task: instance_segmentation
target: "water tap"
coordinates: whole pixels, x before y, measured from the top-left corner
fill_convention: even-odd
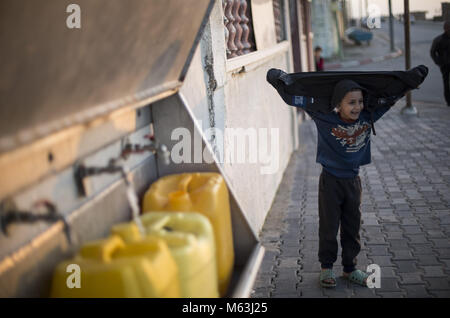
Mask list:
[[[155,139],[153,135],[147,135],[143,137],[150,140],[150,144],[144,145],[127,143],[124,148],[122,152],[121,157],[125,159],[132,153],[142,153],[148,151],[150,151],[158,155],[162,160],[165,165],[170,165],[170,152],[165,144],[160,143],[159,141]]]

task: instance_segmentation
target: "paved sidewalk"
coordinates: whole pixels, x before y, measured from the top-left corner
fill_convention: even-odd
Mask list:
[[[402,50],[396,47],[394,52],[390,52],[390,43],[389,36],[385,34],[382,30],[372,30],[373,36],[371,43],[369,47],[365,42],[361,45],[356,45],[352,42],[344,43],[343,48],[344,55],[343,59],[336,57],[332,59],[326,59],[324,65],[325,71],[335,70],[340,68],[349,67],[367,64],[395,58],[403,54]]]
[[[320,267],[318,260],[318,183],[321,166],[315,162],[317,133],[314,123],[310,120],[300,124],[301,149],[293,153],[289,164],[260,236],[262,243],[267,250],[255,283],[252,297],[450,297],[450,107],[440,105],[414,103],[420,113],[417,117],[399,114],[404,102],[400,101],[375,124],[377,135],[372,137],[372,163],[361,168],[360,172],[363,188],[362,221],[361,231],[362,249],[358,257],[358,269],[365,270],[368,264],[375,263],[381,267],[381,289],[369,289],[349,283],[341,278],[342,269],[340,253],[334,268],[338,279],[336,289],[322,289],[318,282]]]

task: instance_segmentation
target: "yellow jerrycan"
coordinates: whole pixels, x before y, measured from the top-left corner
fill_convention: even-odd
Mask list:
[[[147,234],[156,237],[163,239],[167,244],[177,264],[181,293],[181,297],[186,298],[215,298],[219,296],[218,287],[214,235],[210,221],[204,216],[198,213],[153,212],[142,215],[141,220]],[[121,236],[126,242],[139,240],[141,235],[135,222],[130,222],[117,225],[112,228],[112,233]]]
[[[171,211],[198,212],[206,216],[210,221],[213,227],[216,245],[216,257],[218,273],[219,291],[221,296],[225,296],[232,273],[234,262],[234,254],[232,229],[228,191],[225,181],[221,175],[217,173],[185,173],[165,176],[154,182],[145,194],[143,201],[143,212],[162,211]]]
[[[165,242],[161,239],[154,237],[147,237],[142,240],[127,244],[118,235],[113,235],[106,239],[90,242],[84,245],[74,259],[60,263],[54,272],[50,297],[79,298],[87,298],[96,297],[101,298],[150,297],[171,298],[180,297],[180,291],[176,264]],[[79,279],[75,276],[79,274]]]

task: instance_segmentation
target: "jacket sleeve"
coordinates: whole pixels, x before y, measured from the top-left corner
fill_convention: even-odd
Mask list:
[[[379,120],[385,113],[391,109],[391,106],[382,106],[384,107],[380,107],[373,111],[373,122],[375,122]],[[369,111],[364,109],[363,112],[365,117],[369,119],[371,118],[371,115]]]
[[[439,36],[433,40],[432,45],[430,51],[431,58],[433,59],[434,63],[438,65],[439,66],[442,64],[441,61],[437,48],[441,37]]]
[[[333,117],[332,113],[328,113],[326,114],[321,112],[308,110],[302,107],[299,108],[301,108],[316,122],[318,121],[327,123],[332,124],[334,124]]]

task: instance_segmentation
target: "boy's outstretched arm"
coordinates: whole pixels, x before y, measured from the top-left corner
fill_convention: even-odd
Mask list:
[[[286,104],[299,108],[303,109],[313,120],[329,121],[329,115],[318,111],[311,110],[311,105],[315,102],[313,97],[303,96],[299,96],[290,94],[285,91],[284,86],[280,78],[284,75],[288,75],[286,73],[278,69],[271,69],[267,74],[267,81],[276,89],[280,96]],[[288,76],[286,79],[289,80]]]
[[[385,106],[378,107],[374,110],[372,115],[373,121],[374,122],[378,121],[381,117],[393,107],[396,103],[396,102],[405,96],[405,94],[402,95],[397,97],[392,98],[388,101],[387,101]],[[370,116],[370,111],[365,108],[364,109],[363,111]]]

